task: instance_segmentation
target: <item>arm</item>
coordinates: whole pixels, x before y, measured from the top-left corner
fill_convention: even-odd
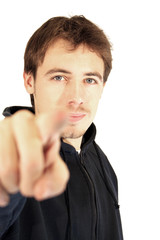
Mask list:
[[[21,212],[23,208],[26,201],[26,198],[24,197],[19,193],[18,193],[10,196],[10,200],[9,204],[5,207],[0,207],[0,237],[2,237],[2,236],[16,220]]]
[[[36,116],[28,111],[21,111],[17,112],[12,116],[5,119],[0,122],[0,236],[9,228],[19,215],[25,203],[25,197],[33,197],[39,200],[41,200],[58,195],[64,191],[69,177],[69,172],[64,162],[59,155],[60,139],[60,128],[62,127],[64,120],[64,115],[56,112],[51,114],[45,114],[38,116]]]

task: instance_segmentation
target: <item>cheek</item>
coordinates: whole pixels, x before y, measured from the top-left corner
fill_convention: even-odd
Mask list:
[[[100,88],[98,91],[92,92],[92,94],[90,94],[90,97],[88,97],[90,103],[94,109],[97,109],[100,99],[101,99],[102,91]]]
[[[35,96],[37,104],[42,111],[47,110],[53,109],[60,105],[61,101],[62,103],[63,95],[63,89],[54,86],[50,84],[46,85],[37,87],[35,94]]]
[[[94,99],[93,97],[92,101],[89,102],[89,106],[91,113],[92,119],[95,117],[97,110],[100,98],[98,98],[94,96]]]

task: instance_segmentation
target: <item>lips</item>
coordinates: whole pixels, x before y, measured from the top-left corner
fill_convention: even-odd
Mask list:
[[[83,119],[86,115],[85,113],[71,113],[69,116],[69,121],[73,123],[79,122],[79,121]]]

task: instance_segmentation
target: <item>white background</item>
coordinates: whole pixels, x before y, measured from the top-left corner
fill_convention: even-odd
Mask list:
[[[158,0],[118,0],[92,1],[82,0],[52,1],[46,0],[41,2],[37,1],[8,0],[0,2],[0,112],[2,112],[4,107],[11,105],[30,105],[29,97],[25,91],[23,85],[23,56],[25,47],[28,40],[31,35],[40,25],[51,17],[61,15],[70,16],[68,15],[82,14],[101,27],[109,37],[113,45],[113,69],[108,81],[99,107],[98,114],[95,120],[98,130],[97,141],[107,155],[118,176],[119,182],[119,196],[124,235],[125,240],[143,240],[160,239],[160,177],[159,173],[160,149],[160,60],[160,6]]]

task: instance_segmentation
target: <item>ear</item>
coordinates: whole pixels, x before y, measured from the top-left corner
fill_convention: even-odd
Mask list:
[[[24,85],[26,89],[26,91],[30,94],[34,94],[34,86],[35,82],[34,79],[33,74],[24,72],[23,75],[24,81]]]
[[[106,80],[103,84],[103,89],[105,86],[107,81]]]

